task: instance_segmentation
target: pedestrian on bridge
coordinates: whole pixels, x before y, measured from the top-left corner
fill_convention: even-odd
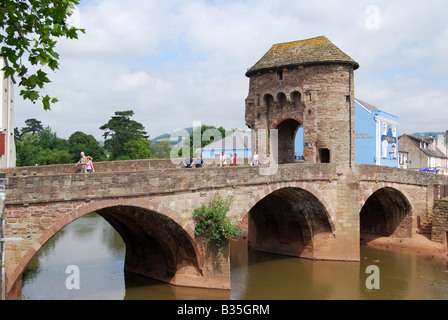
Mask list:
[[[86,173],[96,172],[95,171],[93,163],[92,158],[91,156],[87,156],[86,169]]]
[[[222,152],[222,154],[220,156],[220,165],[221,167],[225,166],[227,162],[226,161],[226,157],[224,152]]]
[[[200,155],[201,154],[197,154],[197,158],[195,160],[194,164],[195,168],[200,168],[205,167],[205,164],[203,160]]]
[[[84,173],[86,172],[86,167],[87,159],[84,152],[81,152],[80,155],[81,156],[79,161],[75,164],[75,168],[76,167],[80,164],[81,164],[81,171],[79,172]]]
[[[188,152],[184,165],[185,168],[192,168],[193,160]]]
[[[256,151],[254,151],[254,153],[252,165],[254,166],[258,166],[259,164],[259,157]]]

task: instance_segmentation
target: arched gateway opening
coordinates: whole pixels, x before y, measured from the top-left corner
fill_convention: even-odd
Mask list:
[[[296,151],[295,149],[298,145],[302,145],[296,143],[296,139],[298,131],[301,126],[300,122],[294,119],[286,119],[279,124],[276,128],[278,131],[278,158],[279,164],[293,163],[295,160]],[[303,151],[297,152],[303,155]]]
[[[306,190],[297,188],[283,188],[272,193],[261,200],[250,210],[248,222],[248,239],[249,246],[256,250],[305,258],[314,258],[316,250],[332,237],[332,227],[326,210],[320,201],[316,197]]]
[[[411,205],[404,195],[399,191],[390,187],[386,187],[379,190],[372,194],[365,203],[360,214],[360,228],[361,236],[365,235],[404,237],[409,237],[412,235],[411,230]]]

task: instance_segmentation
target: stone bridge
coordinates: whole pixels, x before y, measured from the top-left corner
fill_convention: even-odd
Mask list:
[[[381,236],[412,237],[421,222],[432,216],[434,200],[440,197],[440,177],[431,174],[384,167],[358,165],[351,167],[341,167],[334,164],[314,164],[298,163],[279,165],[275,173],[267,175],[262,172],[262,167],[241,166],[237,167],[209,167],[198,169],[186,169],[175,167],[167,161],[99,162],[93,174],[74,173],[74,165],[7,169],[8,182],[4,204],[5,248],[3,265],[6,272],[6,297],[21,297],[21,276],[27,265],[36,253],[48,240],[69,223],[91,212],[96,212],[103,217],[118,231],[126,244],[125,269],[143,275],[176,285],[226,289],[230,289],[230,275],[229,246],[220,255],[206,246],[205,242],[195,237],[192,213],[197,207],[207,203],[216,192],[234,195],[234,201],[228,215],[239,218],[248,236],[249,245],[258,250],[311,259],[330,260],[360,261],[360,233],[373,233]]]

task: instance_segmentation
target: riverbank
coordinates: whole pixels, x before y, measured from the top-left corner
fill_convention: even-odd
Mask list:
[[[373,235],[363,234],[361,237],[361,244],[364,245],[379,248],[404,252],[415,253],[426,257],[430,257],[448,263],[448,249],[442,244],[431,241],[425,236],[420,234],[416,234],[411,238],[403,238],[381,237]]]

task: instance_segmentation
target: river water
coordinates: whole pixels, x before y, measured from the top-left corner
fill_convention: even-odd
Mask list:
[[[49,240],[30,263],[24,273],[22,292],[24,299],[39,300],[121,300],[220,299],[243,300],[296,300],[309,299],[316,300],[331,299],[354,300],[392,299],[448,300],[448,266],[431,258],[427,258],[414,254],[361,247],[361,262],[345,262],[313,261],[264,253],[248,249],[246,239],[231,243],[231,291],[226,291],[176,287],[156,281],[140,277],[123,271],[125,248],[123,241],[116,231],[101,217],[94,212],[71,223]],[[378,276],[375,280],[380,289],[367,289],[366,283],[373,283],[371,273],[365,272],[370,265],[378,266]],[[70,266],[76,266],[76,269],[66,269]]]

